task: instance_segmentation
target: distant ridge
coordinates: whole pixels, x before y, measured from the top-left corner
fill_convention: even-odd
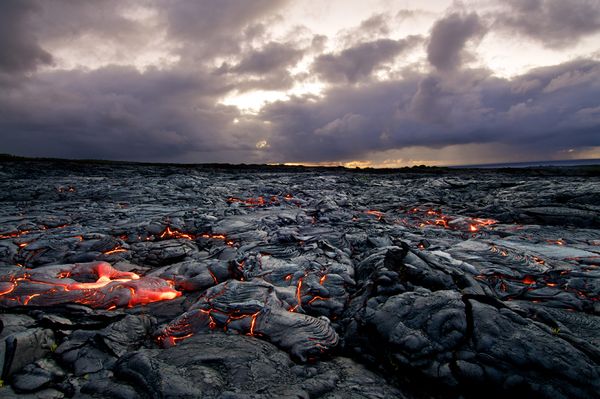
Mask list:
[[[204,163],[169,163],[90,159],[74,159],[39,157],[26,157],[7,154],[0,154],[0,166],[4,163],[33,164],[43,163],[74,170],[90,171],[89,166],[98,167],[144,167],[209,170],[240,172],[247,171],[262,172],[288,172],[293,173],[302,172],[335,173],[345,172],[351,173],[388,174],[397,173],[411,175],[452,175],[464,173],[474,175],[483,171],[488,171],[492,173],[540,175],[549,176],[553,175],[586,176],[600,176],[600,159],[546,161],[450,166],[436,166],[418,165],[395,168],[350,168],[343,166],[315,166],[272,164],[252,164]]]
[[[523,162],[501,163],[477,164],[446,166],[452,168],[468,169],[475,168],[519,168],[542,167],[554,167],[587,166],[600,165],[600,159],[596,158],[597,159],[584,159],[562,160],[555,160],[533,161]]]

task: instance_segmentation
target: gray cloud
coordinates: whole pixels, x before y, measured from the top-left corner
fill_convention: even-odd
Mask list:
[[[39,1],[37,3],[40,10],[38,26],[43,39],[48,41],[57,40],[72,40],[84,35],[93,35],[107,41],[116,42],[127,40],[132,36],[141,34],[144,29],[139,22],[131,18],[126,18],[123,14],[128,8],[133,10],[144,5],[143,0],[133,0],[126,2],[115,0],[104,0],[100,1],[90,0],[63,0]]]
[[[479,38],[487,31],[476,13],[463,14],[455,12],[437,21],[432,28],[431,35],[427,48],[427,54],[429,62],[439,70],[452,70],[460,66],[465,56],[464,49],[467,42],[472,39]]]
[[[337,54],[323,54],[316,58],[313,64],[312,69],[323,79],[332,82],[345,82],[354,83],[367,78],[383,63],[391,61],[404,51],[418,44],[422,39],[418,36],[411,36],[400,40],[382,39],[358,44],[352,47],[348,48]]]
[[[48,64],[52,62],[52,55],[39,46],[34,28],[32,21],[36,13],[40,11],[38,6],[34,2],[25,0],[8,0],[0,2],[0,72],[11,73],[20,73],[34,70],[39,64]]]
[[[240,50],[240,45],[243,31],[257,19],[269,13],[273,13],[286,4],[288,0],[263,0],[249,1],[227,0],[201,0],[197,1],[179,0],[157,0],[159,9],[164,11],[170,37],[182,43],[180,54],[195,63],[208,56],[232,53],[237,54]]]
[[[556,66],[536,69],[512,80],[499,79],[484,71],[471,70],[457,71],[451,75],[413,73],[398,81],[375,82],[359,88],[346,86],[332,89],[320,100],[298,98],[270,105],[262,112],[261,117],[272,121],[274,132],[271,141],[272,155],[275,161],[329,161],[354,159],[366,156],[369,152],[414,146],[441,148],[449,145],[477,143],[496,143],[528,148],[542,154],[549,154],[571,146],[599,146],[600,112],[596,101],[600,96],[600,63],[590,60],[579,60]],[[563,83],[556,88],[557,79]],[[538,83],[534,85],[526,84],[533,81]]]
[[[552,48],[564,48],[572,45],[583,37],[600,31],[600,2],[593,0],[578,0],[574,1],[552,0],[512,0],[505,2],[506,8],[495,16],[497,25],[504,28],[512,33],[517,32],[534,39]]]
[[[490,71],[467,69],[468,43],[480,39],[487,29],[476,13],[450,13],[434,24],[427,46],[427,57],[434,71],[417,64],[393,71],[392,80],[373,79],[374,73],[387,67],[405,52],[425,42],[424,37],[410,36],[399,40],[387,38],[390,19],[378,14],[360,23],[347,46],[334,53],[321,54],[329,37],[315,35],[304,27],[295,27],[281,37],[271,31],[271,22],[284,1],[262,0],[256,2],[159,0],[122,3],[116,0],[97,2],[60,0],[52,1],[0,1],[0,47],[0,133],[1,151],[24,155],[167,161],[226,162],[287,162],[332,161],[366,157],[370,152],[419,146],[436,149],[455,144],[496,143],[503,148],[515,146],[547,155],[565,148],[599,145],[600,113],[600,62],[582,59],[560,65],[536,69],[510,79],[495,78]],[[134,56],[154,28],[160,30],[181,60],[164,67],[150,67],[142,71],[128,65],[66,70],[38,68],[52,61],[51,50],[83,37],[92,37],[100,43],[114,45],[124,60]],[[311,95],[294,97],[268,105],[257,115],[243,115],[238,108],[219,103],[228,94],[258,89],[277,90],[290,88],[298,81],[314,82],[316,76],[328,83],[321,96]],[[289,71],[303,58],[317,55],[309,73],[292,76]],[[130,14],[145,7],[153,14],[151,26]]]
[[[246,54],[242,60],[236,65],[227,69],[230,72],[245,74],[251,74],[262,75],[294,65],[302,58],[304,52],[294,47],[288,43],[269,42],[263,47],[257,50],[253,50]]]
[[[288,69],[298,63],[304,56],[306,50],[296,47],[295,43],[289,43],[269,42],[259,48],[252,48],[245,51],[241,56],[241,60],[236,64],[232,66],[226,63],[222,64],[215,72],[216,75],[222,77],[225,75],[231,82],[232,87],[239,93],[257,89],[266,90],[283,90],[291,88],[294,83],[294,79],[291,75]]]
[[[234,150],[241,154],[253,148],[257,139],[251,134],[242,134],[231,121],[240,115],[236,108],[215,104],[215,99],[228,90],[211,76],[177,70],[140,72],[130,67],[107,67],[92,71],[51,72],[43,74],[36,80],[27,82],[18,91],[0,95],[0,132],[4,150],[23,154],[80,157],[97,157],[115,159],[154,160],[176,160],[193,151],[203,154],[202,159],[222,160],[221,152]]]
[[[388,16],[384,14],[376,14],[365,20],[360,23],[359,30],[365,32],[371,35],[375,34],[380,35],[388,35],[390,31]]]

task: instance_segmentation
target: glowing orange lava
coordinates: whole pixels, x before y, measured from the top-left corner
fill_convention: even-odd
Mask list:
[[[405,214],[413,215],[409,218],[402,219],[398,222],[411,226],[417,226],[422,228],[428,226],[440,226],[445,229],[456,230],[465,230],[473,233],[477,232],[483,227],[490,226],[497,223],[497,221],[493,219],[473,218],[468,217],[464,218],[444,215],[441,210],[431,209],[423,209],[415,207],[408,210]]]
[[[532,285],[536,283],[536,282],[532,277],[528,276],[527,275],[524,279],[523,277],[522,283],[529,285]]]
[[[127,252],[127,250],[119,246],[107,251],[102,252],[104,253],[102,254],[109,255],[117,253]]]
[[[21,231],[13,232],[6,234],[0,234],[0,239],[4,239],[15,238],[28,234],[32,231],[29,230],[23,230]]]
[[[249,207],[260,207],[270,205],[275,205],[279,204],[283,201],[292,202],[294,198],[293,195],[289,193],[281,197],[277,195],[273,195],[269,197],[259,196],[255,198],[250,198],[244,199],[236,197],[231,196],[226,199],[226,202],[230,204],[235,203],[240,203],[245,205]],[[294,201],[293,203],[298,206],[300,206],[299,202]]]
[[[303,280],[302,276],[298,281],[296,292],[297,303],[296,307],[301,307],[301,292]]]
[[[168,225],[165,230],[158,237],[162,239],[167,238],[181,238],[190,240],[194,240],[194,238],[192,235],[181,232],[175,229],[171,229]]]
[[[97,308],[113,309],[118,306],[134,306],[159,301],[173,299],[182,294],[173,288],[173,283],[156,277],[141,277],[135,273],[122,271],[116,269],[106,262],[91,262],[81,264],[50,266],[31,270],[22,274],[8,282],[0,282],[0,305],[7,306],[25,306],[29,305],[44,306],[66,303],[78,303]],[[73,280],[73,276],[83,276],[87,279],[89,275],[96,275],[96,281],[90,282],[84,282]],[[65,270],[66,266],[71,269]]]

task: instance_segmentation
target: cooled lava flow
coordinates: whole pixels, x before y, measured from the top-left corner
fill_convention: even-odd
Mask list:
[[[5,307],[28,306],[50,306],[67,303],[75,303],[82,304],[95,308],[111,309],[117,307],[131,307],[158,301],[173,299],[180,296],[180,292],[174,289],[171,282],[157,277],[141,277],[135,273],[119,271],[106,262],[89,262],[72,264],[48,266],[32,269],[27,269],[15,267],[11,273],[7,273],[0,277],[0,306]]]
[[[197,332],[218,329],[225,331],[231,330],[265,339],[284,349],[301,361],[305,361],[330,350],[338,344],[338,336],[331,326],[327,319],[287,311],[287,307],[276,295],[274,286],[266,282],[257,280],[246,282],[230,280],[207,290],[189,310],[163,328],[156,339],[164,346],[171,346]]]
[[[420,227],[431,226],[440,226],[446,229],[467,231],[473,233],[477,232],[482,228],[496,224],[497,220],[491,219],[464,217],[456,217],[443,214],[441,210],[425,209],[416,207],[405,212],[411,217],[407,219],[402,219],[402,223],[410,225],[415,225]]]

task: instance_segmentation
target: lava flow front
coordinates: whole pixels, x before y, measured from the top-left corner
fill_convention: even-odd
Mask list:
[[[119,271],[106,262],[92,262],[88,263],[49,266],[32,269],[17,268],[11,275],[5,275],[0,283],[0,305],[5,307],[28,306],[50,306],[68,303],[77,303],[96,308],[130,307],[163,300],[173,299],[180,296],[180,292],[174,289],[172,282],[156,277],[141,277],[135,273]]]

